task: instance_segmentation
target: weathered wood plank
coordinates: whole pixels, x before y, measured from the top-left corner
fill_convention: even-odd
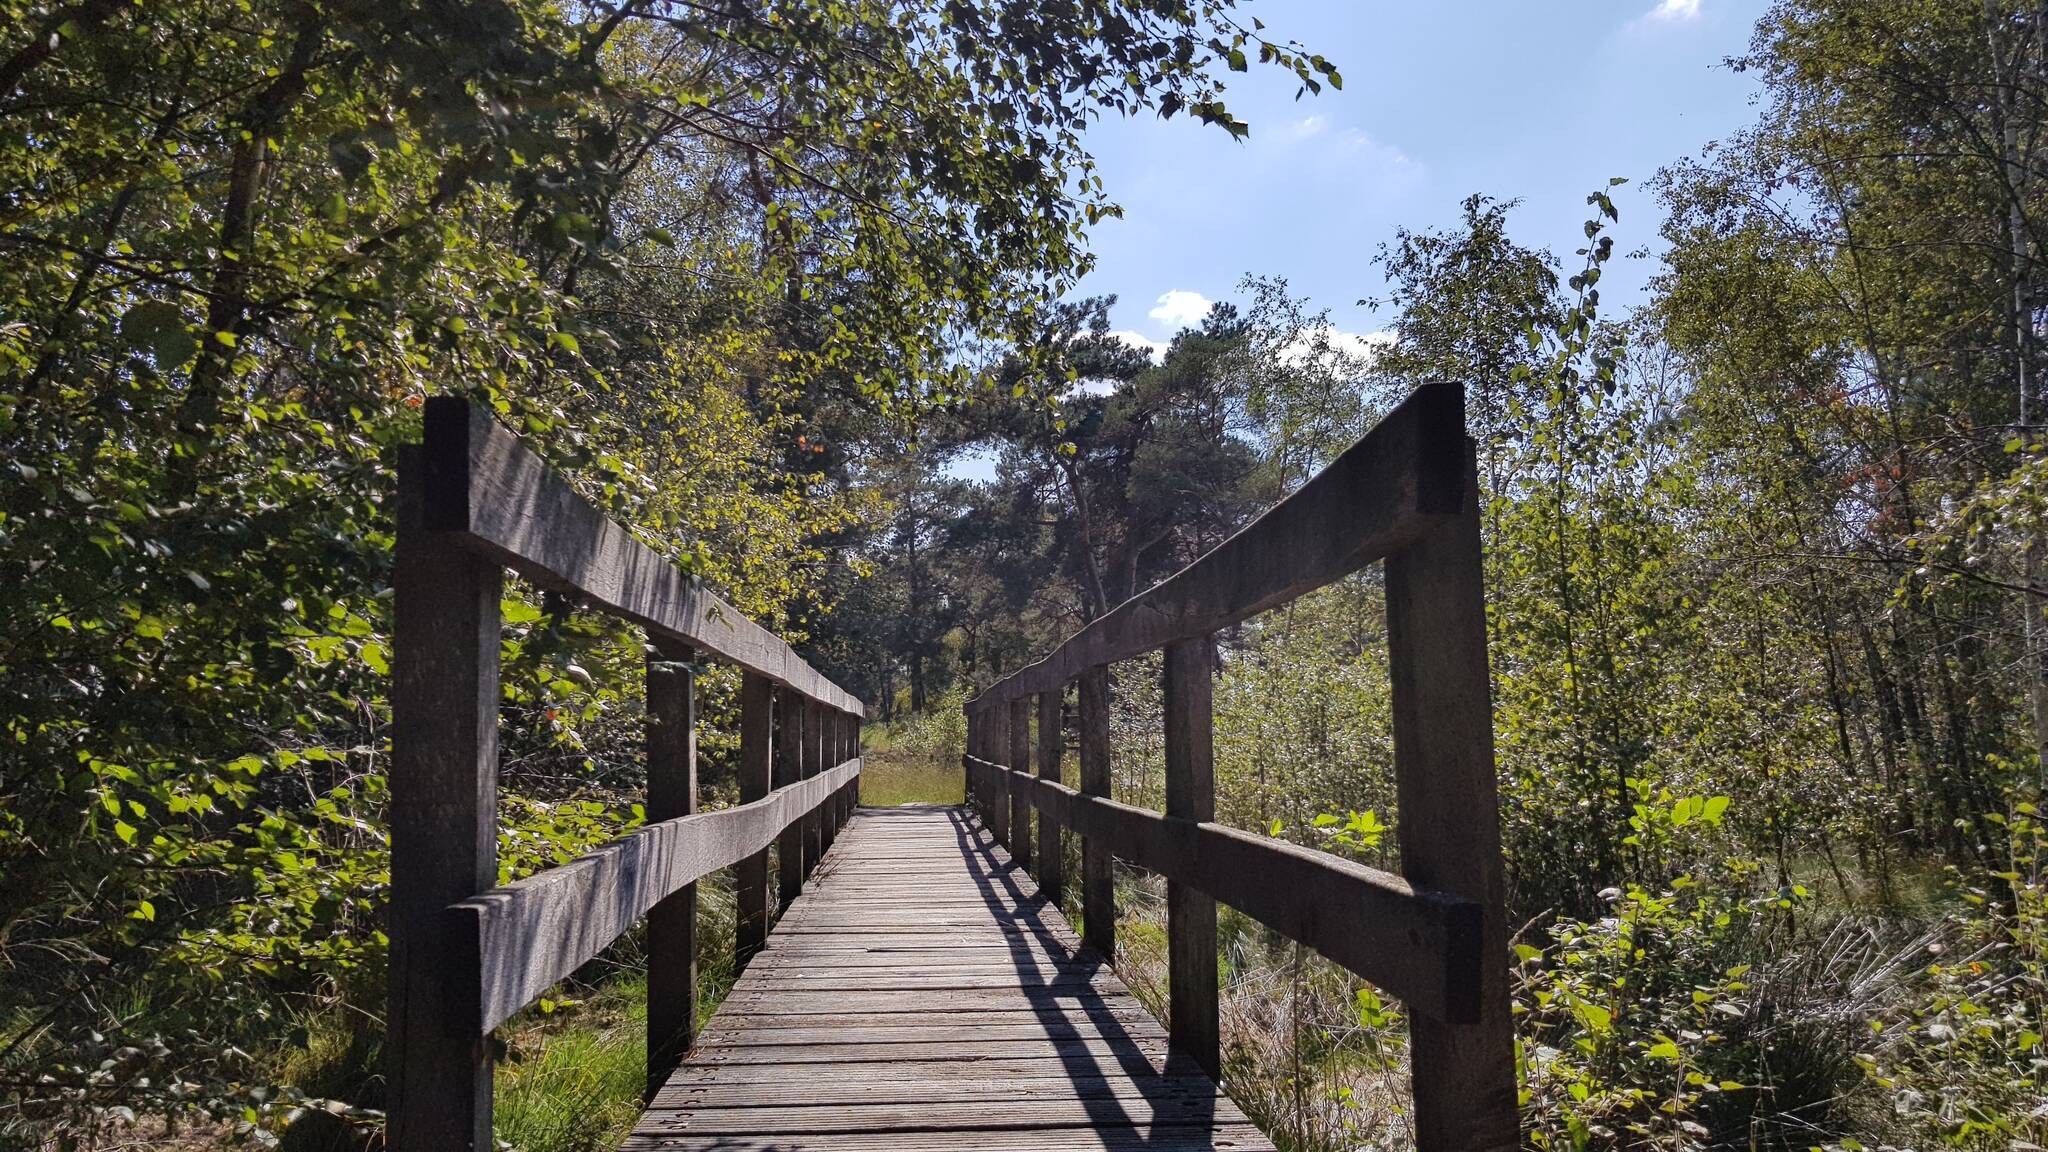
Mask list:
[[[1009,776],[1001,773],[990,773],[987,818],[989,831],[997,843],[1007,846],[1012,842],[1010,830],[1011,805]],[[1008,758],[1010,710],[1007,706],[990,708],[982,718],[986,749],[986,762],[999,762]]]
[[[625,1148],[868,1148],[895,1152],[931,1148],[1236,1148],[1272,1150],[1234,1105],[1182,1054],[1096,954],[1080,952],[1078,938],[1025,874],[958,812],[926,811],[913,821],[861,811],[702,1034],[694,1052],[662,1089]],[[939,893],[926,912],[915,902],[918,889]]]
[[[694,1041],[697,992],[696,933],[697,889],[691,882],[658,901],[648,912],[647,1074],[646,1097],[651,1099]],[[646,737],[647,782],[644,804],[650,824],[695,814],[697,808],[695,673],[687,662],[694,654],[671,641],[654,640],[655,656],[647,662],[645,692],[648,726]]]
[[[397,540],[394,571],[393,748],[390,774],[391,870],[389,1021],[385,1050],[390,1146],[396,1152],[492,1149],[492,1068],[489,1044],[475,1016],[479,973],[475,947],[444,914],[445,906],[488,888],[496,879],[500,604],[504,570],[496,563],[460,549],[425,526],[425,462],[416,448],[400,455]]]
[[[864,711],[860,701],[815,671],[781,640],[708,591],[587,501],[485,410],[456,397],[432,397],[426,402],[424,435],[426,472],[425,527],[452,533],[541,586],[577,594],[656,633],[750,670],[845,711]]]
[[[860,1082],[860,1101],[867,1104],[980,1103],[985,1107],[1038,1100],[1061,1095],[1074,1099],[1161,1099],[1207,1097],[1221,1111],[1232,1107],[1227,1100],[1217,1101],[1214,1083],[1202,1075],[1130,1078],[1058,1074],[1054,1075],[963,1078],[932,1077],[920,1080],[877,1078]],[[680,1079],[666,1087],[652,1105],[657,1108],[699,1108],[718,1111],[788,1103],[790,1094],[785,1084]]]
[[[1029,869],[1032,858],[1033,840],[1031,817],[1033,811],[1023,790],[1012,790],[1010,794],[1010,809],[1007,827],[1010,834],[1004,842],[1017,866]],[[1007,763],[1012,769],[1028,774],[1030,769],[1031,745],[1029,728],[1031,707],[1029,697],[1019,697],[1009,704]]]
[[[1287,843],[1219,825],[1184,821],[1018,775],[1033,791],[1033,803],[1053,808],[1057,817],[1084,836],[1100,837],[1116,857],[1186,883],[1299,941],[1399,997],[1416,1013],[1443,1020],[1475,1019],[1478,1009],[1469,979],[1480,954],[1480,907],[1474,900],[1417,888],[1401,877]]]
[[[1033,1081],[1048,1079],[1088,1083],[1105,1080],[1143,1084],[1196,1077],[1206,1082],[1209,1078],[1187,1058],[1170,1054],[1134,1076],[1121,1069],[1068,1068],[1055,1057],[991,1057],[977,1060],[901,1059],[854,1065],[842,1064],[829,1070],[851,1083],[875,1084],[918,1083],[940,1084],[947,1081],[992,1079]],[[671,1085],[789,1085],[789,1074],[764,1065],[702,1065],[687,1062],[671,1080]]]
[[[460,926],[460,937],[481,961],[480,1026],[485,1032],[515,1013],[631,927],[665,896],[766,846],[779,831],[826,800],[834,789],[860,772],[860,761],[853,761],[748,804],[653,824],[570,863],[455,904],[448,910]]]
[[[1001,1109],[973,1101],[871,1101],[864,1096],[843,1102],[791,1105],[764,1105],[742,1108],[682,1108],[657,1110],[644,1117],[638,1133],[754,1135],[766,1132],[781,1135],[919,1130],[941,1127],[964,1132],[978,1129],[1148,1127],[1155,1125],[1210,1125],[1218,1110],[1213,1092],[1207,1095],[1088,1097],[1055,1094],[1006,1102]]]
[[[1080,792],[1108,800],[1111,790],[1109,739],[1108,669],[1099,665],[1085,669],[1078,680]],[[1113,860],[1109,845],[1100,836],[1083,836],[1083,940],[1103,957],[1115,956],[1115,918]]]
[[[1042,778],[1060,782],[1064,743],[1062,716],[1063,692],[1056,690],[1037,694],[1038,744],[1036,774]],[[1064,886],[1064,853],[1061,824],[1046,813],[1039,813],[1035,854],[1038,865],[1034,872],[1041,893],[1056,906],[1062,898]]]
[[[1449,1022],[1427,1019],[1413,1021],[1411,1047],[1418,1147],[1430,1152],[1471,1152],[1514,1149],[1519,1143],[1513,1033],[1507,984],[1507,943],[1478,508],[1469,500],[1459,517],[1387,561],[1386,607],[1402,870],[1413,883],[1466,898],[1479,910],[1478,943],[1446,979],[1468,990],[1476,1010]],[[1470,443],[1457,455],[1470,487],[1476,483]]]
[[[1219,1124],[1210,1126],[1146,1126],[1093,1129],[1075,1128],[892,1131],[876,1133],[726,1135],[633,1135],[622,1146],[622,1152],[928,1152],[956,1152],[970,1148],[980,1152],[1235,1152],[1240,1149],[1271,1151],[1272,1145],[1250,1124]]]
[[[805,703],[802,773],[805,779],[813,778],[825,769],[826,731],[828,724],[828,711],[814,700]],[[824,812],[822,804],[807,811],[800,821],[803,830],[802,872],[807,882],[822,856],[824,844]]]
[[[1198,823],[1213,821],[1215,808],[1212,700],[1213,647],[1207,636],[1175,642],[1165,650],[1163,666],[1165,801],[1167,817]],[[1217,916],[1215,899],[1187,881],[1167,872],[1167,929],[1169,952],[1169,1016],[1173,1041],[1212,1075],[1219,1076],[1221,1055],[1217,952]]]
[[[773,682],[755,672],[742,673],[740,734],[739,799],[743,805],[761,799],[772,791],[773,725]],[[766,847],[740,860],[735,866],[736,914],[736,951],[738,961],[744,966],[765,944],[769,926],[768,851]]]
[[[846,997],[848,1002],[810,1011],[786,1011],[771,993],[729,1007],[722,1004],[716,1026],[727,1031],[827,1028],[900,1027],[922,1023],[925,1015],[942,1024],[955,1019],[982,1025],[1026,1026],[1059,1019],[1075,1026],[1103,1026],[1111,1021],[1133,1034],[1157,1034],[1160,1025],[1145,1011],[1120,994],[1115,997],[1131,1006],[1110,1008],[1107,991],[1096,990],[1066,997],[984,996],[973,1000],[935,1003],[920,1013],[910,996],[879,999],[869,996]]]
[[[968,705],[970,711],[989,709],[1038,692],[1056,689],[1088,668],[1134,657],[1178,641],[1210,634],[1329,583],[1411,543],[1461,510],[1468,496],[1467,477],[1459,464],[1465,439],[1463,390],[1458,384],[1426,384],[1295,493],[1175,575],[1132,598],[1076,633],[1042,660],[993,685]]]
[[[884,990],[860,990],[852,992],[766,988],[752,992],[733,992],[733,1011],[782,1015],[816,1015],[857,1008],[861,1011],[915,1011],[915,992],[888,992]],[[1097,1004],[1118,993],[1094,984],[1035,984],[1030,988],[946,988],[926,983],[926,1005],[930,1011],[977,1011],[995,1006],[1032,1006]]]
[[[804,730],[808,717],[808,708],[801,694],[792,689],[784,688],[778,692],[778,730],[775,751],[774,780],[778,788],[798,784],[804,777]],[[792,821],[776,838],[776,869],[779,900],[786,910],[801,895],[804,880],[803,855],[804,837],[801,825]]]

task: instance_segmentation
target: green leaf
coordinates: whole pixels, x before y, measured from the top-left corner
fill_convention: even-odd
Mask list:
[[[125,844],[132,845],[135,841],[138,829],[122,820],[116,819],[114,826],[114,830],[118,838]]]
[[[1581,998],[1575,998],[1571,1005],[1572,1012],[1586,1030],[1597,1035],[1603,1035],[1611,1031],[1613,1016],[1612,1012],[1603,1006]]]
[[[198,342],[188,328],[184,311],[167,300],[145,300],[131,307],[123,316],[119,326],[121,335],[133,347],[148,354],[160,370],[173,371],[183,367],[198,351]]]

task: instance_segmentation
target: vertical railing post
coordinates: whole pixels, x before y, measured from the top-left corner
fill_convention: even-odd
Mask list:
[[[836,709],[821,704],[820,711],[824,721],[822,736],[823,748],[819,769],[820,773],[828,772],[841,762],[844,713]],[[819,817],[821,844],[820,855],[829,850],[836,838],[840,817],[839,792],[835,790],[820,804]]]
[[[835,721],[834,733],[836,753],[832,758],[835,767],[845,763],[851,758],[848,749],[851,720],[849,714],[842,710],[834,713]],[[835,831],[846,822],[848,814],[847,798],[850,794],[849,784],[843,784],[835,790],[834,805],[834,816]]]
[[[985,754],[985,720],[982,712],[969,707],[965,715],[967,729],[965,750],[971,761],[964,763],[964,783],[968,800],[986,825],[990,819],[985,774],[977,763]]]
[[[499,563],[462,550],[430,529],[427,493],[428,448],[407,449],[401,453],[394,580],[393,741],[389,778],[392,897],[389,918],[388,1032],[385,1048],[389,1148],[394,1152],[486,1152],[493,1148],[491,1043],[481,1026],[481,960],[474,937],[463,939],[445,909],[495,885],[501,570]]]
[[[774,683],[755,672],[743,672],[741,688],[739,799],[742,804],[765,798],[772,789]],[[765,946],[769,921],[768,850],[764,848],[735,865],[736,913],[736,958],[742,966]]]
[[[1474,1152],[1519,1146],[1513,1036],[1507,982],[1507,945],[1476,480],[1470,445],[1465,442],[1464,508],[1456,518],[1385,561],[1385,580],[1400,848],[1404,876],[1417,886],[1472,899],[1483,907],[1478,973],[1480,1010],[1476,1024],[1447,1024],[1417,1015],[1410,1020],[1416,1145],[1423,1152]]]
[[[862,742],[863,738],[864,716],[861,712],[855,712],[852,718],[851,752],[854,757],[863,760],[863,769],[854,778],[851,799],[853,809],[857,811],[859,805],[861,776],[865,774],[865,768]],[[849,818],[854,813],[850,812]]]
[[[821,764],[826,746],[824,742],[826,709],[817,701],[805,700],[803,706],[806,712],[802,767],[802,777],[808,779],[816,776],[824,770]],[[823,813],[814,807],[803,821],[802,875],[808,881],[822,855],[823,847]]]
[[[1014,865],[1021,869],[1030,869],[1032,860],[1032,811],[1028,793],[1020,780],[1014,780],[1010,795],[1009,827],[1012,833],[1007,846]],[[1008,705],[1008,745],[1004,759],[1008,767],[1017,773],[1028,774],[1030,770],[1030,717],[1031,703],[1029,697],[1019,697]]]
[[[1007,849],[1011,847],[1010,824],[1011,805],[1009,797],[1008,776],[990,770],[991,788],[987,799],[990,829],[998,844]],[[1010,710],[999,701],[984,708],[985,760],[992,764],[1000,763],[1006,756]]]
[[[777,789],[797,782],[802,778],[802,751],[807,718],[804,698],[792,688],[782,687],[777,694],[779,728],[774,751],[774,781]],[[784,910],[801,894],[804,876],[803,859],[803,820],[799,818],[790,822],[777,839],[777,877],[779,901]]]
[[[843,764],[857,758],[857,743],[858,717],[850,712],[840,714],[841,751],[839,762]],[[840,821],[843,826],[852,819],[854,812],[854,792],[858,776],[841,787],[840,794]]]
[[[648,914],[647,959],[648,978],[646,1099],[651,1100],[694,1043],[697,996],[696,930],[697,886],[690,883],[659,902]],[[646,818],[649,824],[695,813],[697,806],[695,671],[686,663],[695,655],[689,649],[655,639],[646,672],[647,759]]]
[[[1174,643],[1165,649],[1164,677],[1166,815],[1203,823],[1214,819],[1212,692],[1213,649],[1208,637]],[[1217,918],[1215,901],[1185,884],[1169,879],[1167,887],[1169,962],[1169,1029],[1172,1042],[1214,1077],[1220,1075],[1220,1048],[1217,957]]]
[[[1099,665],[1086,668],[1078,682],[1080,789],[1085,794],[1107,798],[1111,796],[1107,667]],[[1100,838],[1090,837],[1083,840],[1082,880],[1083,942],[1108,960],[1115,959],[1115,921],[1112,856]]]
[[[1038,693],[1037,701],[1038,739],[1037,776],[1056,782],[1060,781],[1064,741],[1062,718],[1063,689]],[[1040,891],[1047,901],[1056,906],[1062,899],[1064,882],[1063,872],[1064,856],[1060,823],[1042,810],[1038,815],[1035,876]]]
[[[969,810],[979,813],[982,809],[977,783],[977,774],[972,761],[977,754],[978,738],[978,721],[974,710],[963,706],[964,736],[962,751],[963,792],[964,800]]]

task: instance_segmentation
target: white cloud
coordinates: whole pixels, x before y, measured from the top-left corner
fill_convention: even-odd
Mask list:
[[[1113,330],[1106,334],[1111,338],[1115,339],[1132,348],[1143,352],[1155,360],[1162,356],[1168,346],[1167,342],[1151,339],[1138,332],[1129,330]]]
[[[1300,140],[1321,134],[1327,127],[1327,118],[1321,115],[1312,115],[1289,124],[1287,134],[1290,139]]]
[[[1199,323],[1214,306],[1214,302],[1197,292],[1173,288],[1159,297],[1147,315],[1152,319],[1177,329]]]
[[[1702,0],[1662,0],[1641,19],[1649,22],[1662,23],[1677,23],[1694,21],[1700,17]]]
[[[1341,133],[1331,147],[1332,153],[1366,163],[1387,176],[1422,176],[1422,165],[1396,146],[1375,140],[1370,134],[1358,129],[1348,129]]]
[[[1378,352],[1396,342],[1394,334],[1386,329],[1363,333],[1349,332],[1331,327],[1298,335],[1279,351],[1280,360],[1292,363],[1307,361],[1326,351],[1359,359],[1369,365]]]

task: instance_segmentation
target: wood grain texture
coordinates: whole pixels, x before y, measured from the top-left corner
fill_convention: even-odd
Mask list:
[[[1476,901],[1416,887],[1405,878],[1299,846],[1212,823],[1196,823],[1104,799],[978,761],[978,772],[1011,776],[1018,787],[1030,789],[1033,806],[1049,809],[1076,834],[1100,841],[1114,857],[1179,880],[1301,942],[1402,999],[1417,1014],[1444,1020],[1476,1020],[1479,1008],[1469,978],[1480,958],[1480,907]]]
[[[1512,1019],[1507,984],[1507,943],[1478,508],[1470,501],[1459,517],[1387,561],[1386,604],[1402,868],[1411,882],[1465,898],[1481,911],[1479,943],[1465,967],[1448,978],[1473,991],[1477,1012],[1456,1022],[1416,1020],[1411,1041],[1418,1146],[1428,1152],[1504,1151],[1519,1146]],[[1470,479],[1475,467],[1469,442],[1458,456]]]
[[[741,687],[740,756],[738,775],[739,800],[744,804],[763,798],[772,790],[774,683],[756,673],[743,672]],[[766,847],[740,860],[735,866],[736,921],[736,955],[743,966],[765,945],[769,925],[768,852]]]
[[[1008,704],[1006,763],[1009,767],[1029,775],[1031,755],[1030,725],[1031,705],[1029,697],[1019,697]],[[1029,868],[1031,864],[1033,841],[1031,817],[1032,810],[1024,789],[1013,789],[1010,793],[1010,810],[1006,827],[1010,834],[1004,843],[1020,867]]]
[[[393,748],[389,779],[393,896],[389,916],[389,1018],[385,1048],[390,1147],[398,1152],[492,1149],[492,1064],[485,1026],[477,1021],[479,969],[475,947],[445,915],[446,906],[487,889],[496,880],[500,603],[504,572],[496,562],[463,550],[424,525],[424,459],[417,449],[400,454],[398,525],[394,575]]]
[[[775,747],[774,780],[777,788],[796,784],[803,779],[803,754],[805,725],[808,717],[804,696],[792,689],[785,687],[778,691],[778,729]],[[805,872],[802,865],[804,835],[801,825],[792,823],[781,831],[776,840],[776,873],[779,901],[785,909],[801,894]]]
[[[543,587],[578,595],[653,632],[754,672],[842,710],[865,711],[860,701],[815,671],[781,640],[711,593],[586,500],[488,412],[457,397],[433,397],[425,406],[426,528],[454,535]]]
[[[1084,670],[1078,683],[1080,792],[1107,800],[1111,793],[1109,734],[1109,689],[1107,668],[1099,665]],[[1113,858],[1108,844],[1101,836],[1083,836],[1082,865],[1083,942],[1104,956],[1115,956],[1115,919]]]
[[[481,962],[479,1025],[484,1032],[507,1019],[637,923],[661,899],[704,876],[765,848],[781,831],[829,799],[835,789],[858,774],[862,765],[856,760],[777,791],[753,803],[653,824],[567,864],[457,903],[448,910],[460,925],[460,941]]]
[[[1063,692],[1049,691],[1037,695],[1037,745],[1036,776],[1057,782],[1061,780],[1064,748],[1064,733],[1062,720]],[[1042,811],[1038,817],[1037,834],[1034,852],[1037,865],[1034,876],[1047,899],[1057,904],[1063,897],[1065,856],[1060,823]]]
[[[694,1042],[697,993],[697,885],[690,883],[658,901],[647,915],[647,1099],[652,1096]],[[695,814],[698,802],[695,673],[688,662],[694,654],[675,642],[657,639],[646,669],[646,819],[650,824]]]
[[[1010,776],[1006,773],[989,774],[990,785],[988,799],[988,825],[997,842],[1007,849],[1011,846],[1010,823],[1012,808],[1010,797]],[[1008,728],[1011,710],[1006,706],[989,707],[982,717],[986,761],[999,764],[1009,758]]]
[[[1213,821],[1215,811],[1212,682],[1215,653],[1210,639],[1205,636],[1176,642],[1166,647],[1163,663],[1165,802],[1167,817],[1197,823]],[[1167,877],[1167,919],[1170,1019],[1172,1040],[1214,1076],[1221,1072],[1216,900],[1200,888],[1168,872]]]
[[[1194,1062],[1175,1052],[1162,1030],[1096,954],[1083,948],[1051,904],[986,830],[960,809],[859,809],[814,878],[708,1024],[695,1050],[656,1095],[624,1148],[641,1152],[682,1148],[915,1152],[922,1149],[1272,1149],[1269,1143]]]
[[[802,757],[802,777],[807,780],[816,777],[824,768],[825,741],[828,712],[813,699],[803,705],[805,712]],[[823,804],[809,809],[800,819],[803,834],[802,849],[802,874],[807,882],[823,853]]]
[[[1454,383],[1424,385],[1298,491],[1187,567],[1087,625],[1042,660],[989,687],[968,706],[979,708],[1058,688],[1088,668],[1134,657],[1177,641],[1207,635],[1329,583],[1400,549],[1459,512],[1466,500],[1468,479],[1459,463],[1465,436],[1463,390]]]

